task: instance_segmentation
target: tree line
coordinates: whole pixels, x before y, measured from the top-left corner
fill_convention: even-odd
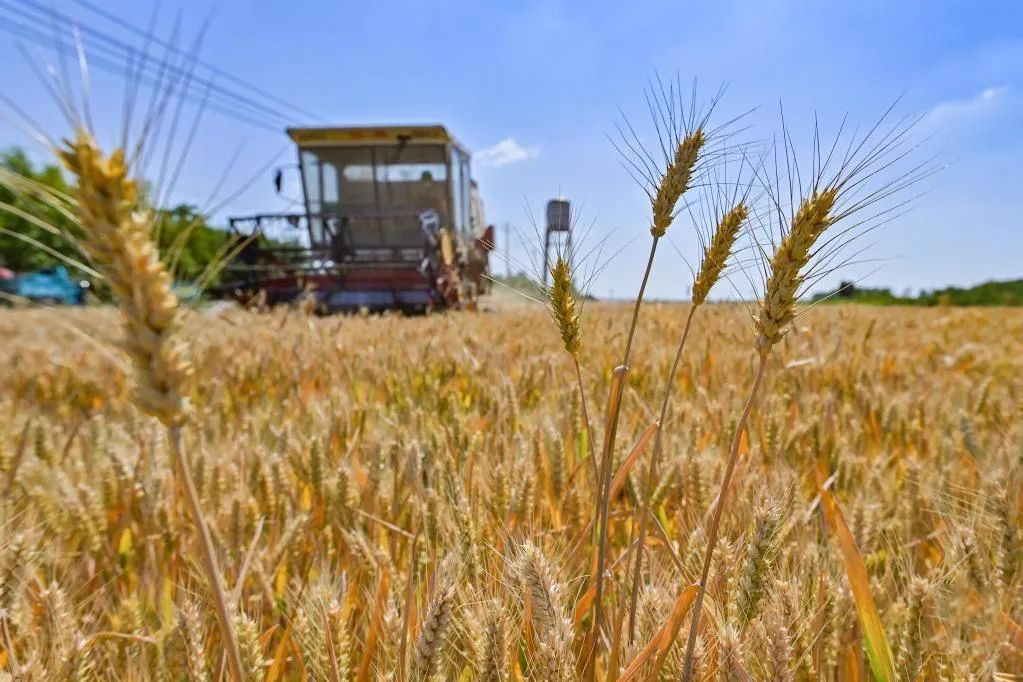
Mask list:
[[[81,261],[81,255],[67,238],[46,229],[24,215],[33,216],[67,234],[74,235],[77,230],[76,222],[46,203],[0,184],[0,266],[16,272],[29,272],[47,268],[62,262],[54,253],[60,254],[73,261]],[[175,277],[180,280],[194,280],[202,274],[209,264],[223,255],[224,247],[232,237],[228,232],[210,225],[196,207],[188,204],[179,204],[174,207],[157,208],[159,231],[158,245],[162,253],[175,253]],[[35,164],[23,150],[15,148],[0,153],[0,167],[18,174],[63,194],[70,194],[71,188],[57,164]]]

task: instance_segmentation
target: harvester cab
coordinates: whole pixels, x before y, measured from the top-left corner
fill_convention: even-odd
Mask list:
[[[245,299],[258,295],[269,304],[288,302],[306,295],[314,296],[319,309],[326,311],[401,309],[411,311],[474,305],[478,296],[489,291],[488,255],[494,244],[493,228],[486,226],[475,182],[471,178],[469,153],[441,126],[386,126],[382,127],[293,128],[286,131],[297,146],[305,212],[300,213],[264,214],[228,219],[237,240],[237,256],[228,268],[223,292]],[[279,173],[274,182],[280,192],[282,183]]]

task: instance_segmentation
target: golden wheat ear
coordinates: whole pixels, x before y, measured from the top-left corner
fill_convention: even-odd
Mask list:
[[[792,221],[790,230],[782,239],[770,260],[770,269],[759,311],[755,321],[757,335],[755,345],[760,354],[767,354],[775,344],[780,341],[788,325],[794,318],[798,291],[804,280],[804,270],[809,262],[813,246],[833,221],[832,213],[838,192],[832,188],[814,194],[803,201]]]
[[[736,165],[726,158],[707,172],[708,180],[697,201],[688,203],[686,207],[695,229],[700,255],[695,271],[683,254],[679,252],[693,276],[690,298],[695,308],[705,303],[716,285],[723,279],[729,284],[733,296],[744,298],[730,275],[740,272],[751,285],[752,281],[747,271],[751,261],[748,253],[754,248],[749,237],[764,195],[758,186],[756,171],[763,166],[765,156],[761,154],[759,160],[749,158],[745,147],[739,151],[740,159]]]
[[[142,411],[158,418],[167,426],[177,426],[184,421],[186,384],[191,373],[182,345],[174,335],[179,302],[171,289],[171,280],[152,242],[152,213],[137,211],[138,193],[136,183],[129,177],[122,150],[116,150],[108,156],[104,155],[89,132],[79,130],[74,141],[69,141],[60,153],[61,160],[78,182],[75,191],[82,231],[82,248],[115,295],[125,324],[124,348],[133,361],[136,372],[137,389],[136,402]]]
[[[438,673],[442,652],[455,605],[455,590],[452,584],[442,584],[425,614],[414,646],[408,679],[418,682],[425,682],[431,679]]]
[[[580,320],[573,288],[573,279],[569,264],[565,259],[559,256],[551,270],[553,284],[550,289],[549,297],[551,314],[560,332],[565,351],[574,358],[578,359],[581,341]]]
[[[535,637],[534,658],[530,665],[535,665],[541,679],[556,681],[569,680],[574,676],[574,658],[570,648],[572,636],[571,627],[563,601],[564,587],[557,577],[556,568],[547,558],[541,548],[531,542],[526,542],[520,549],[513,568],[519,582],[523,603],[528,602],[531,623]]]
[[[725,213],[718,222],[709,245],[705,247],[702,259],[694,281],[691,300],[694,306],[704,304],[711,290],[721,277],[731,257],[737,240],[748,219],[749,209],[743,200]]]
[[[706,105],[697,107],[698,96],[695,81],[690,93],[683,89],[678,78],[666,84],[658,77],[644,93],[655,142],[646,141],[624,113],[616,127],[616,137],[609,138],[627,172],[646,194],[651,206],[651,234],[656,238],[663,237],[678,215],[683,205],[689,206],[684,198],[689,191],[712,185],[715,168],[729,159],[740,159],[749,145],[735,142],[735,137],[744,130],[737,125],[749,111],[721,124],[712,124],[711,120],[724,93],[723,87],[712,96]]]
[[[830,146],[822,143],[818,125],[815,120],[809,182],[805,188],[792,137],[782,114],[783,176],[778,171],[779,161],[775,150],[775,177],[759,171],[768,204],[765,214],[773,216],[758,244],[758,263],[763,284],[755,324],[755,346],[760,353],[767,354],[782,338],[796,316],[796,303],[812,286],[842,267],[853,264],[866,248],[850,253],[850,247],[861,242],[861,238],[904,214],[915,197],[910,190],[939,170],[932,160],[914,161],[921,147],[911,137],[919,118],[905,117],[891,123],[893,104],[864,136],[846,133],[844,118]]]
[[[701,126],[686,134],[677,145],[674,156],[667,166],[651,203],[652,217],[651,235],[662,237],[674,219],[676,207],[680,198],[690,187],[696,166],[706,142],[706,135]]]

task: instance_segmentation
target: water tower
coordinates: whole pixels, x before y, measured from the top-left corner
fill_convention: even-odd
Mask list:
[[[548,272],[552,263],[551,254],[552,246],[555,250],[553,255],[562,254],[571,265],[571,210],[570,203],[567,199],[559,198],[548,201],[546,209],[546,223],[544,257],[544,284],[547,285]]]

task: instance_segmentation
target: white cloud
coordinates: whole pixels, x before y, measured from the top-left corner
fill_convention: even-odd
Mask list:
[[[476,153],[475,160],[481,166],[498,167],[531,159],[539,155],[539,146],[523,147],[512,137],[506,137],[495,144]]]
[[[942,127],[957,124],[985,113],[991,109],[1008,94],[1009,88],[1005,86],[986,88],[972,98],[964,100],[952,100],[939,103],[930,110],[925,118],[927,124],[936,127]]]

